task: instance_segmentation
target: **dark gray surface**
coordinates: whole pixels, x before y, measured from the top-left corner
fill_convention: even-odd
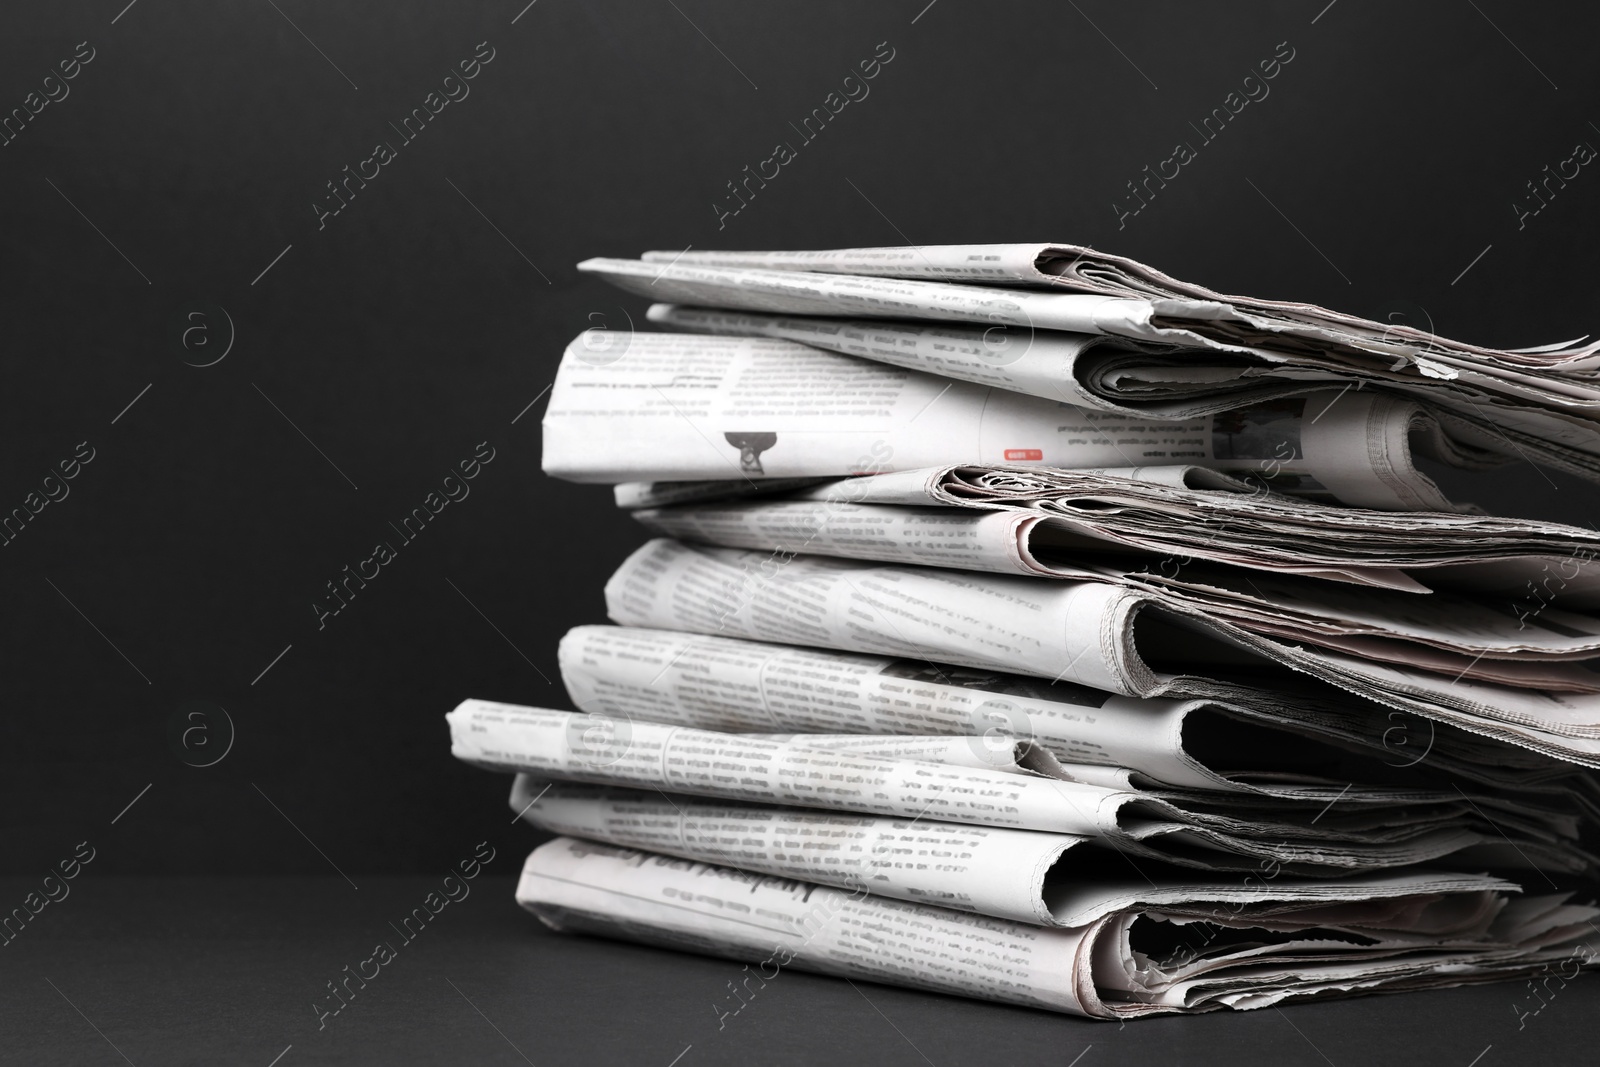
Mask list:
[[[0,1004],[4,1004],[2,1062],[24,1064],[250,1065],[353,1064],[627,1064],[647,1067],[813,1063],[928,1065],[1037,1063],[1171,1067],[1195,1064],[1357,1065],[1418,1064],[1476,1067],[1593,1062],[1593,1022],[1600,1007],[1600,981],[1587,976],[1556,992],[1543,1011],[1520,1022],[1513,1004],[1535,1004],[1519,983],[1180,1019],[1148,1019],[1121,1026],[784,970],[719,1029],[716,1005],[727,1011],[737,963],[550,933],[513,904],[511,877],[485,872],[462,902],[449,905],[407,946],[389,929],[439,885],[439,878],[359,878],[357,890],[339,878],[97,878],[91,866],[0,955]],[[319,1032],[314,1002],[347,963],[354,967],[383,939],[397,944],[397,957]],[[0,880],[0,901],[20,901],[34,880]],[[489,870],[513,870],[521,857],[502,853]]]

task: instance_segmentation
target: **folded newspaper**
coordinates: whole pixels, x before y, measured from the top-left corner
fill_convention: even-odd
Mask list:
[[[1400,513],[1317,506],[1204,468],[1183,466],[1080,470],[997,464],[948,466],[876,476],[779,485],[758,493],[738,482],[636,483],[616,487],[619,503],[653,528],[740,525],[779,515],[793,551],[831,552],[812,543],[833,543],[829,531],[863,526],[848,519],[850,505],[896,505],[902,510],[869,514],[900,515],[889,541],[908,536],[913,519],[937,520],[936,508],[962,508],[1002,515],[958,519],[947,513],[943,519],[971,529],[973,555],[1004,562],[1020,573],[1050,573],[1050,557],[1089,559],[1115,548],[1151,554],[1162,573],[1188,560],[1203,560],[1256,570],[1309,575],[1357,584],[1416,591],[1448,589],[1512,602],[1522,620],[1540,611],[1557,591],[1567,610],[1600,609],[1600,531],[1528,519],[1422,512]],[[739,501],[786,501],[770,509],[739,506]],[[673,508],[680,503],[727,504],[727,508]]]
[[[1174,422],[1098,411],[769,339],[638,333],[621,338],[584,332],[569,345],[560,364],[544,420],[544,470],[555,476],[581,482],[730,481],[753,486],[766,479],[826,478],[964,463],[1029,462],[1064,468],[1108,468],[1189,464],[1230,471],[1273,489],[1314,499],[1392,510],[1451,510],[1455,508],[1414,464],[1413,449],[1460,464],[1472,463],[1413,401],[1371,392],[1324,390]]]
[[[1227,699],[1166,699],[1123,696],[1079,684],[933,662],[632,626],[577,626],[558,647],[561,678],[575,707],[597,718],[661,723],[728,732],[944,737],[961,739],[986,760],[1014,741],[1042,748],[1083,778],[1099,767],[1110,776],[1094,779],[1118,787],[1255,793],[1328,803],[1344,797],[1356,782],[1373,797],[1396,799],[1417,788],[1491,790],[1523,803],[1600,820],[1600,780],[1559,760],[1485,740],[1460,728],[1391,710],[1297,675],[1275,679],[1270,687],[1239,686]]]
[[[1152,601],[1260,634],[1419,667],[1455,678],[1479,678],[1521,687],[1574,692],[1600,692],[1600,678],[1585,661],[1600,656],[1600,619],[1580,612],[1531,604],[1516,612],[1516,602],[1455,591],[1430,592],[1425,586],[1385,588],[1374,578],[1366,590],[1324,581],[1321,575],[1244,572],[1230,565],[1170,555],[1085,553],[1078,538],[1060,538],[1049,517],[895,506],[801,502],[761,502],[737,505],[692,505],[634,513],[652,532],[688,541],[792,555],[802,553],[968,571],[1110,583],[1146,592]],[[1524,557],[1520,576],[1533,580],[1549,561]]]
[[[1181,903],[1184,897],[1205,892],[1214,900],[1250,901],[1264,872],[1284,880],[1281,889],[1318,885],[1321,893],[1335,893],[1392,875],[1359,875],[1318,881],[1297,877],[1280,862],[1268,858],[1250,866],[1246,877],[1185,869],[1096,847],[1093,838],[1077,835],[727,802],[649,791],[558,783],[519,773],[510,792],[511,808],[525,821],[548,832],[846,889],[867,888],[874,894],[1043,926],[1078,927],[1098,919],[1106,910],[1135,904]]]
[[[702,809],[674,801],[660,790],[735,801],[784,806],[993,829],[1038,831],[1085,840],[1126,855],[1212,870],[1248,871],[1267,860],[1297,873],[1329,874],[1418,864],[1465,852],[1464,861],[1575,873],[1597,864],[1577,846],[1577,819],[1485,795],[1422,789],[1372,795],[1352,787],[1339,803],[1239,794],[1216,798],[1194,792],[1145,790],[1116,784],[1113,775],[1085,773],[1019,752],[1017,760],[974,766],[965,744],[939,744],[940,738],[761,737],[469,700],[449,714],[453,755],[479,767],[638,790],[648,806],[667,799],[652,815],[636,812],[639,819],[675,819],[673,834],[695,858],[719,858],[693,850],[684,820]],[[1390,809],[1403,801],[1407,814],[1398,820]],[[618,843],[655,845],[634,837]],[[599,829],[585,836],[607,839]]]
[[[578,266],[641,296],[696,308],[757,313],[750,321],[708,321],[705,315],[663,307],[651,317],[700,331],[797,336],[807,331],[779,316],[824,316],[865,321],[838,324],[856,353],[921,369],[1092,406],[1182,417],[1235,405],[1240,399],[1297,396],[1320,384],[1371,388],[1420,399],[1462,450],[1497,452],[1508,459],[1529,458],[1591,478],[1600,478],[1600,342],[1570,342],[1514,351],[1456,342],[1409,325],[1385,324],[1307,304],[1225,295],[1171,277],[1135,261],[1072,245],[987,245],[852,249],[816,252],[654,252],[643,260],[591,259]],[[881,318],[968,323],[956,342],[878,327]],[[1174,346],[1156,355],[1122,345],[1073,343],[1059,333]],[[826,327],[801,340],[828,347]]]
[[[1563,894],[1517,897],[1515,885],[1484,876],[1425,871],[1309,884],[1258,877],[1241,889],[1172,881],[1150,884],[1122,879],[1061,887],[1061,909],[1085,918],[1081,925],[1051,928],[878,895],[863,885],[851,890],[560,836],[530,854],[517,889],[517,901],[555,930],[621,938],[745,961],[757,969],[742,979],[751,994],[785,966],[1104,1019],[1269,1006],[1291,999],[1456,985],[1526,976],[1557,976],[1564,983],[1594,961],[1586,941],[1598,909],[1571,904]]]

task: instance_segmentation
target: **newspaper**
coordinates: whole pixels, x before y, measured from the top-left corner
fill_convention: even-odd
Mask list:
[[[954,590],[963,599],[1003,597],[1039,604],[1048,603],[1052,584],[1064,587],[1063,602],[1095,596],[1081,587],[1104,583],[1145,596],[1145,601],[1196,619],[1224,622],[1234,629],[1359,654],[1377,660],[1510,685],[1584,693],[1596,692],[1586,661],[1600,657],[1600,617],[1552,608],[1521,620],[1504,606],[1463,595],[1354,587],[1297,575],[1255,574],[1201,561],[1175,562],[1167,568],[1059,560],[1049,566],[1016,567],[1003,555],[1017,546],[1016,538],[981,540],[974,515],[923,517],[918,509],[856,505],[820,518],[814,505],[796,503],[690,507],[667,513],[643,513],[653,528],[739,549],[765,549],[764,553],[732,553],[665,545],[652,554],[663,560],[678,555],[693,570],[696,551],[725,577],[745,578],[764,565],[771,573],[771,597],[822,596],[819,581],[850,601],[859,577],[869,582],[896,581],[921,588]],[[845,559],[910,564],[902,568],[853,573],[833,565]],[[807,621],[825,627],[849,626],[843,618],[803,612]],[[1019,571],[1061,578],[1061,583],[1041,583],[1012,577]],[[751,589],[753,612],[761,613],[763,590]],[[1010,572],[973,580],[962,571]],[[799,557],[796,550],[828,554]]]
[[[1423,453],[1454,466],[1475,470],[1533,457],[1567,468],[1593,469],[1592,457],[1576,444],[1592,450],[1597,438],[1585,420],[1573,425],[1573,416],[1510,406],[1501,398],[1458,386],[1442,395],[1437,383],[1413,384],[1408,377],[1340,365],[1294,367],[1237,352],[1144,344],[1125,338],[1008,326],[912,322],[832,317],[822,307],[805,316],[655,304],[646,313],[650,321],[688,332],[781,338],[902,367],[1114,413],[1166,419],[1186,419],[1271,401],[1304,396],[1333,384],[1407,397],[1427,415]],[[703,294],[707,300],[745,301],[710,290]],[[1532,427],[1531,439],[1518,427]]]
[[[1103,553],[1114,547],[1159,556],[1161,570],[1195,559],[1266,571],[1310,575],[1353,584],[1412,590],[1449,589],[1516,603],[1519,618],[1543,609],[1557,588],[1564,609],[1586,612],[1600,607],[1600,536],[1595,530],[1536,520],[1427,512],[1399,513],[1328,507],[1266,491],[1220,472],[1189,466],[1074,471],[1014,465],[957,465],[859,478],[825,480],[758,494],[733,481],[618,485],[619,506],[644,512],[681,503],[717,503],[758,498],[818,501],[830,506],[888,504],[919,508],[964,508],[987,512],[1011,510],[1024,518],[983,522],[1001,540],[1013,529],[1019,545],[1002,553],[1026,573],[1037,573],[1036,537],[1052,552]]]
[[[886,567],[821,557],[791,557],[691,546],[658,538],[634,553],[606,583],[607,612],[616,623],[869,653],[1031,675],[1131,696],[1162,696],[1177,690],[1177,679],[1160,677],[1132,652],[1131,634],[1134,618],[1148,598],[1128,589],[1096,582],[1045,583],[1019,577],[972,576],[959,572]],[[1238,688],[1220,685],[1214,690],[1191,695],[1227,697]]]
[[[1600,766],[1600,694],[1526,689],[1475,677],[1450,675],[1269,636],[1128,586],[1108,582],[1058,581],[687,545],[658,539],[639,549],[613,576],[606,588],[608,612],[617,623],[914,658],[1073,682],[1125,695],[1229,697],[1251,690],[1226,676],[1266,660],[1297,670],[1383,704],[1591,767]]]
[[[567,712],[468,699],[448,715],[455,757],[491,769],[529,772],[567,780],[671,790],[700,795],[884,815],[1095,836],[1118,832],[1121,809],[1136,798],[1101,787],[986,769],[810,748],[801,740],[787,742],[645,722],[627,722]]]
[[[1092,766],[1114,772],[1118,788],[1199,790],[1341,803],[1354,784],[1375,802],[1398,802],[1431,788],[1430,802],[1461,788],[1491,807],[1493,793],[1514,795],[1521,805],[1568,813],[1576,802],[1600,821],[1596,780],[1546,756],[1485,743],[1448,725],[1422,722],[1292,677],[1268,692],[1241,694],[1231,701],[1125,697],[1061,680],[1051,682],[997,671],[641,627],[579,626],[562,638],[558,655],[563,682],[575,707],[592,715],[625,721],[647,721],[729,732],[946,736],[959,739],[987,763],[1016,739],[1047,750],[1082,778]]]
[[[1403,381],[1350,369],[1295,370],[1243,353],[1144,343],[1127,338],[1020,327],[833,317],[818,307],[815,314],[789,315],[654,303],[646,313],[651,322],[691,333],[778,338],[939,376],[1124,415],[1183,420],[1313,393],[1332,384],[1406,396],[1428,416],[1424,453],[1457,467],[1480,470],[1522,458],[1478,406],[1462,398],[1453,406],[1439,403],[1432,386],[1412,389]],[[704,298],[742,303],[744,298],[707,290]]]
[[[874,893],[1041,925],[1077,926],[1098,917],[1069,895],[1051,887],[1051,900],[1046,901],[1046,879],[1079,879],[1104,867],[1103,852],[1084,848],[1086,836],[713,801],[646,791],[547,781],[519,773],[509,798],[512,810],[533,825],[550,832],[847,888],[865,887]],[[1197,882],[1221,880],[1194,875]]]
[[[1201,559],[1254,569],[1316,575],[1330,579],[1416,590],[1449,589],[1517,602],[1520,617],[1543,606],[1533,593],[1556,583],[1562,605],[1573,612],[1600,609],[1600,534],[1592,529],[1530,519],[1421,512],[1396,513],[1321,506],[1249,486],[1229,476],[1196,467],[1150,467],[1126,470],[1069,471],[1013,465],[959,466],[827,482],[791,490],[794,496],[816,501],[1021,510],[1045,515],[1084,539],[1081,548],[1102,541],[1179,560]],[[631,497],[638,507],[659,507],[668,502],[637,492]]]
[[[1246,574],[1231,566],[1190,559],[1085,552],[1080,538],[1052,538],[1058,531],[1049,517],[1012,510],[984,513],[969,510],[807,501],[779,501],[686,506],[633,512],[651,532],[699,543],[791,554],[802,553],[931,567],[1113,583],[1149,592],[1156,601],[1223,618],[1249,631],[1336,648],[1383,660],[1526,687],[1581,692],[1600,692],[1600,676],[1576,661],[1600,657],[1600,618],[1552,607],[1524,619],[1481,596],[1410,589],[1355,589],[1309,576],[1281,573]]]
[[[1138,888],[1108,887],[1099,917],[1080,927],[1053,929],[907,901],[561,837],[536,848],[524,865],[516,900],[555,930],[623,938],[748,961],[757,968],[742,980],[750,995],[790,967],[1108,1019],[1158,1013],[1260,1007],[1298,996],[1463,984],[1569,966],[1573,977],[1592,957],[1586,946],[1572,947],[1588,934],[1595,909],[1568,904],[1562,896],[1511,899],[1516,886],[1481,876],[1421,873],[1303,885],[1284,880],[1263,881],[1247,900],[1203,892],[1154,906],[1121,903]]]
[[[1403,818],[1387,804],[1359,795],[1341,806],[1235,795],[1224,797],[1118,789],[1058,775],[933,762],[941,753],[878,755],[865,746],[854,751],[803,737],[782,740],[469,700],[449,714],[453,755],[480,767],[537,774],[562,780],[680,792],[728,800],[1083,836],[1128,854],[1210,870],[1247,870],[1266,860],[1298,873],[1318,874],[1425,863],[1466,851],[1475,863],[1576,872],[1596,861],[1575,848],[1577,827],[1569,817],[1562,826],[1536,812],[1502,807],[1492,824],[1466,795],[1406,798]]]
[[[1450,432],[1468,448],[1496,450],[1512,459],[1525,455],[1590,478],[1600,475],[1600,387],[1591,374],[1600,363],[1600,344],[1570,344],[1509,352],[1459,343],[1409,326],[1378,323],[1308,305],[1226,296],[1176,281],[1136,262],[1072,246],[949,246],[928,248],[849,250],[833,253],[649,253],[650,262],[601,259],[578,265],[651,300],[767,313],[965,321],[1012,332],[1011,351],[1024,349],[1039,330],[1060,330],[1212,349],[1216,355],[1197,361],[1185,352],[1143,361],[1124,353],[1107,374],[1080,373],[1075,380],[1125,378],[1135,396],[1214,391],[1227,377],[1334,381],[1353,386],[1375,386],[1420,397],[1449,411]],[[1044,290],[917,280],[929,277],[1043,286]],[[1012,262],[1002,273],[972,265],[994,255]],[[857,270],[895,271],[897,278],[853,273]],[[1024,261],[1049,264],[1046,268],[1017,268]],[[904,254],[896,264],[878,252]]]
[[[688,333],[773,337],[927,373],[1082,406],[1147,417],[1185,419],[1306,392],[1305,382],[1241,382],[1234,376],[1200,398],[1185,397],[1181,402],[1130,403],[1120,397],[1121,390],[1107,388],[1104,378],[1119,382],[1117,374],[1091,373],[1089,369],[1128,360],[1147,365],[1171,359],[1194,363],[1206,359],[1206,349],[1145,343],[1104,334],[1043,330],[1027,331],[1014,327],[835,317],[820,315],[784,315],[656,303],[647,310],[648,321]]]
[[[590,482],[730,480],[756,487],[764,480],[828,477],[923,468],[961,459],[973,463],[1028,462],[1075,469],[1183,463],[1233,471],[1285,493],[1373,508],[1451,511],[1455,506],[1414,466],[1411,441],[1429,439],[1431,424],[1417,404],[1367,392],[1329,391],[1172,423],[1091,410],[1012,392],[950,380],[772,339],[638,333],[599,344],[586,332],[567,346],[544,418],[544,471],[559,478]]]
[[[1098,848],[1091,837],[1004,828],[717,801],[651,791],[549,781],[519,773],[510,794],[510,808],[530,824],[553,833],[767,874],[1046,926],[1082,926],[1120,908],[1182,904],[1200,894],[1216,901],[1247,903],[1258,899],[1257,887],[1233,874],[1178,869]],[[1343,880],[1330,884],[1283,886],[1287,892],[1360,894]]]
[[[1558,344],[1518,350],[1503,350],[1465,344],[1408,325],[1378,322],[1308,304],[1228,295],[1176,279],[1134,260],[1071,244],[1006,244],[889,247],[795,252],[660,251],[644,253],[654,275],[663,263],[843,274],[885,278],[922,279],[1071,291],[1123,299],[1176,302],[1161,308],[1161,315],[1179,317],[1187,301],[1219,305],[1220,316],[1195,316],[1191,329],[1205,332],[1215,344],[1236,344],[1243,333],[1264,342],[1283,337],[1315,341],[1320,347],[1337,346],[1386,355],[1431,354],[1442,360],[1481,360],[1487,365],[1525,371],[1590,371],[1600,369],[1600,342]]]

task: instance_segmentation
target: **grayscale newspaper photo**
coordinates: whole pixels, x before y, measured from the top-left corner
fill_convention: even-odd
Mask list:
[[[1499,0],[1240,0],[1219,5],[880,0],[871,4],[712,0],[66,0],[0,11],[0,153],[9,387],[0,391],[0,578],[9,608],[0,899],[0,1064],[118,1064],[1131,1065],[1495,1067],[1592,1062],[1600,989],[1600,180],[1587,174],[1600,152],[1600,10]]]

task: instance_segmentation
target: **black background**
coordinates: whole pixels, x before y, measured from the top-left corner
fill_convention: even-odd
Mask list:
[[[1598,144],[1594,21],[1569,6],[1368,3],[1104,4],[605,2],[377,4],[106,2],[11,6],[0,17],[0,108],[10,109],[86,39],[96,57],[0,156],[6,355],[0,403],[0,511],[17,506],[83,440],[97,457],[0,555],[5,631],[6,793],[0,867],[28,875],[92,839],[104,873],[426,874],[451,864],[492,824],[498,845],[520,851],[532,838],[499,822],[507,781],[453,763],[442,715],[465,696],[565,706],[552,653],[568,626],[602,620],[602,582],[641,536],[599,488],[559,484],[540,475],[538,418],[562,345],[586,325],[622,329],[644,306],[572,270],[578,259],[664,248],[771,248],[1037,239],[1093,243],[1223,290],[1302,299],[1378,316],[1398,309],[1452,337],[1507,346],[1564,340],[1594,328],[1600,177],[1586,169],[1520,231],[1512,201],[1580,141]],[[311,603],[484,440],[497,456],[416,542],[320,631]],[[714,201],[885,40],[895,58],[781,175],[720,231]],[[494,60],[349,206],[319,229],[313,203],[484,40]],[[1295,58],[1144,210],[1120,224],[1112,203],[1231,91],[1283,42]],[[1521,465],[1456,488],[1505,510],[1582,519],[1594,511],[1592,489]],[[237,732],[227,758],[202,769],[181,762],[168,724],[191,699],[224,707]],[[201,305],[224,308],[237,334],[228,356],[209,368],[227,329],[211,312],[212,349],[181,348],[173,325]]]

